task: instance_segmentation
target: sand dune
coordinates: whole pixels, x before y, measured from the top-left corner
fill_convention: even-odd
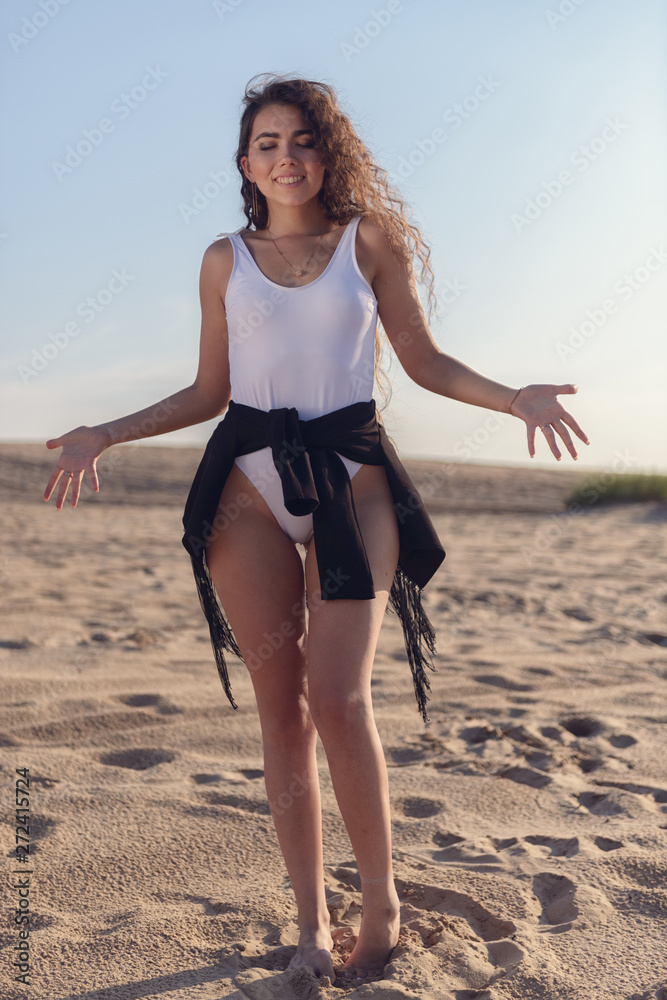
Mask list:
[[[180,533],[181,507],[200,453],[191,449],[119,448],[102,478],[102,493],[58,514],[40,499],[54,457],[38,446],[2,445],[0,453],[3,522],[0,747],[6,801],[12,809],[15,768],[30,768],[30,986],[13,982],[9,959],[3,966],[2,996],[89,1000],[362,997],[457,1000],[667,1000],[664,939],[667,926],[667,589],[661,574],[667,547],[665,504],[647,503],[567,512],[562,501],[581,471],[408,464],[429,502],[448,559],[424,593],[439,634],[428,726],[418,716],[397,620],[386,615],[373,678],[377,720],[389,765],[397,885],[402,904],[402,934],[383,981],[352,989],[323,985],[306,970],[285,971],[297,940],[296,913],[265,796],[260,733],[251,685],[243,665],[230,658],[237,713],[230,708],[220,687]],[[321,752],[319,759],[325,817],[325,866],[332,925],[354,930],[360,919],[359,877]],[[8,878],[16,868],[13,816],[5,808],[2,820]],[[19,943],[17,927],[5,922],[0,934],[5,956]],[[18,897],[7,880],[11,913]]]

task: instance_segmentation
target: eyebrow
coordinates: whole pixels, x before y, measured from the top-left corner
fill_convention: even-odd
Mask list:
[[[256,136],[252,143],[259,141],[259,139],[267,137],[272,138],[279,138],[280,133],[275,132],[271,132],[265,131]],[[305,129],[301,130],[295,130],[292,134],[294,137],[306,134],[313,135],[313,130],[309,129]]]

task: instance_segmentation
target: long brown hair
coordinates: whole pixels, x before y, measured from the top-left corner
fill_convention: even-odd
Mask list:
[[[406,217],[406,205],[399,193],[390,183],[386,171],[376,164],[370,151],[358,136],[349,118],[341,109],[334,89],[328,84],[272,74],[259,74],[250,80],[245,89],[236,162],[241,178],[241,192],[247,229],[264,230],[268,222],[268,205],[259,188],[255,187],[256,216],[253,207],[253,185],[246,177],[241,164],[242,157],[247,156],[254,119],[259,110],[270,105],[291,105],[298,108],[305,123],[312,129],[316,146],[320,149],[325,172],[318,198],[324,216],[342,226],[358,215],[364,215],[380,226],[393,252],[412,271],[412,260],[416,256],[422,266],[417,280],[428,290],[428,318],[438,310],[434,288],[434,275],[429,262],[431,252],[418,227]],[[387,402],[390,385],[381,367],[382,341],[376,329],[375,371],[377,382]]]

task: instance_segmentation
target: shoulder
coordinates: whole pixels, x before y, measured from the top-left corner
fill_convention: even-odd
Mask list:
[[[214,293],[224,301],[227,288],[234,264],[234,251],[231,240],[225,235],[209,245],[204,252],[201,267],[200,286],[203,293]]]
[[[205,250],[203,255],[201,271],[204,278],[222,281],[225,285],[230,276],[234,262],[234,251],[231,239],[226,235],[212,242]]]
[[[203,261],[208,264],[221,263],[227,260],[233,260],[233,251],[232,242],[229,236],[230,234],[226,234],[217,239],[206,248],[203,257]]]
[[[397,253],[397,248],[393,246],[387,233],[377,221],[366,216],[362,216],[358,225],[356,250],[360,266],[362,261],[366,262],[367,270],[373,274],[374,278],[387,277],[403,271],[408,254],[405,242],[400,249],[401,253]]]
[[[380,252],[388,245],[386,236],[380,225],[374,220],[365,215],[360,217],[357,231],[358,241],[370,251],[375,250]]]

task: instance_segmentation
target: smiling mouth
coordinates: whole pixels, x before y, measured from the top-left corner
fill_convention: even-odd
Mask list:
[[[299,183],[305,179],[305,176],[302,175],[300,176],[285,178],[276,178],[275,182],[283,186],[291,186]]]

